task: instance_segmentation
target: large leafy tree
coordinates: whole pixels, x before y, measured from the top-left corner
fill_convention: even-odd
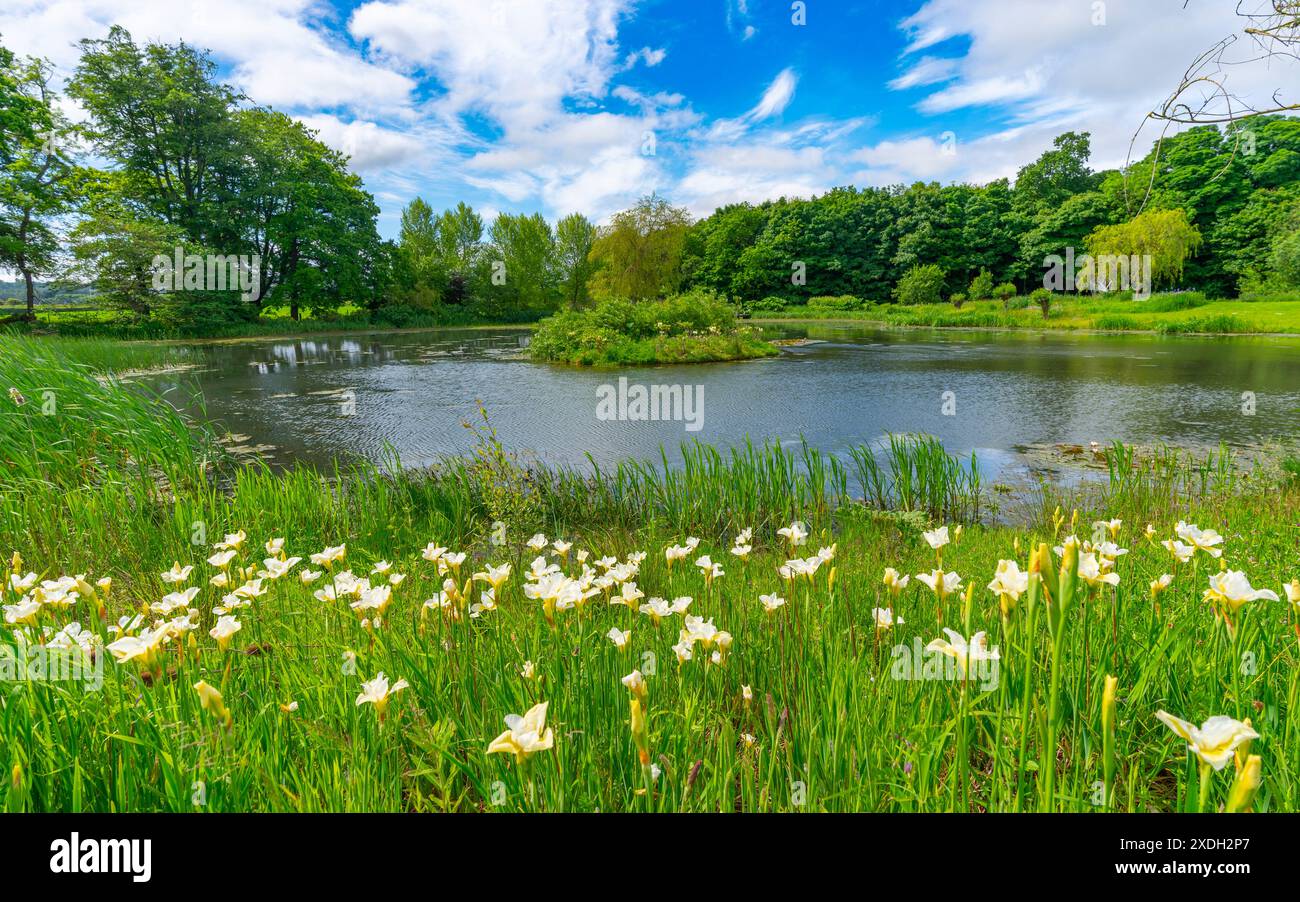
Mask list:
[[[317,140],[313,131],[282,113],[256,108],[237,112],[236,117],[245,150],[245,164],[237,181],[240,231],[238,245],[250,247],[261,258],[257,303],[269,299],[289,306],[291,315],[296,320],[304,303],[317,308],[335,306],[366,293],[365,276],[369,259],[378,253],[380,241],[374,224],[379,210],[357,176],[348,171],[346,157]]]
[[[641,199],[634,207],[616,214],[592,247],[591,256],[601,267],[593,281],[595,291],[600,295],[637,300],[660,297],[679,289],[682,281],[682,265],[687,231],[691,223],[689,213],[683,208],[673,207],[663,198],[651,196]]]
[[[120,183],[126,201],[143,213],[179,227],[196,241],[218,248],[238,239],[238,223],[232,223],[226,211],[245,155],[234,110],[242,97],[215,78],[215,65],[206,53],[184,43],[136,45],[128,31],[115,25],[104,39],[81,41],[82,56],[68,87],[69,94],[82,103],[92,118],[88,131],[101,153],[108,157],[125,176]]]
[[[113,178],[102,183],[115,197],[100,201],[92,223],[78,231],[83,265],[96,260],[96,272],[104,272],[125,236],[176,236],[188,254],[200,248],[224,257],[258,258],[257,278],[251,299],[232,289],[222,299],[196,292],[192,316],[242,318],[256,314],[267,303],[287,304],[294,319],[304,306],[333,308],[348,300],[373,298],[376,273],[393,274],[375,228],[378,209],[344,156],[320,142],[313,131],[280,112],[244,105],[245,98],[217,80],[215,66],[206,53],[183,43],[137,45],[125,30],[115,26],[105,39],[81,41],[82,56],[68,90],[90,112],[89,136],[113,167]],[[151,305],[133,300],[126,305],[143,313]]]
[[[558,220],[555,232],[555,261],[563,299],[570,308],[582,307],[589,299],[589,285],[597,267],[591,256],[591,251],[599,233],[594,223],[580,213],[572,213]]]
[[[482,218],[467,204],[459,202],[455,208],[446,210],[439,219],[437,232],[441,265],[446,274],[446,286],[442,296],[445,304],[464,305],[482,284],[483,245],[484,227]]]
[[[0,47],[0,263],[17,271],[25,284],[25,319],[35,319],[36,279],[54,274],[59,264],[60,238],[56,222],[72,210],[77,197],[78,169],[73,160],[77,132],[61,112],[50,84],[50,69],[44,61],[31,59],[20,61]]]
[[[95,172],[84,181],[80,220],[70,233],[71,258],[66,273],[68,277],[90,285],[96,290],[99,300],[111,307],[142,317],[149,317],[161,306],[171,306],[175,301],[156,286],[154,260],[159,256],[171,259],[176,248],[187,245],[186,235],[180,227],[131,209],[123,202],[124,190],[119,183],[124,176],[117,172]],[[199,247],[189,241],[186,251],[197,252]]]
[[[540,214],[516,215],[502,213],[495,219],[490,230],[493,275],[484,291],[485,299],[491,306],[486,312],[499,319],[517,319],[532,315],[540,315],[553,311],[559,302],[559,277],[556,261],[555,236],[549,223]]]
[[[1202,242],[1201,234],[1189,221],[1185,211],[1180,208],[1165,210],[1148,210],[1126,222],[1102,226],[1093,231],[1086,239],[1087,252],[1095,258],[1103,256],[1136,257],[1151,257],[1151,277],[1155,283],[1171,283],[1182,275],[1186,262],[1196,251]]]
[[[1032,216],[1062,203],[1070,197],[1096,187],[1099,181],[1088,165],[1091,152],[1089,133],[1066,132],[1055,138],[1051,149],[1043,153],[1036,161],[1021,168],[1015,181],[1015,202],[1018,207]]]
[[[417,196],[403,210],[401,215],[398,247],[400,275],[396,278],[394,288],[400,295],[401,302],[427,308],[437,302],[446,283],[446,274],[441,256],[438,232],[440,219],[429,204]]]
[[[33,96],[25,83],[23,68],[10,50],[0,44],[0,166],[5,166],[12,162],[24,141],[32,141],[47,124],[42,120],[48,113],[37,97]]]

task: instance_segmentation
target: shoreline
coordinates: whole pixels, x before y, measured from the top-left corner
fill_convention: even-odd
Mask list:
[[[957,332],[993,332],[1032,335],[1073,334],[1110,336],[1141,335],[1165,338],[1232,338],[1243,337],[1300,339],[1300,332],[1189,332],[1169,333],[1154,329],[1102,329],[1078,327],[1064,327],[1052,328],[1008,326],[965,326],[894,323],[886,320],[849,317],[751,317],[747,323],[790,325],[799,324],[836,325],[861,325],[887,330],[929,331],[933,330]]]
[[[446,325],[438,326],[355,328],[303,331],[244,336],[152,339],[144,338],[124,338],[119,340],[128,343],[145,343],[157,345],[221,345],[280,340],[305,340],[318,337],[339,337],[353,335],[413,334],[451,331],[473,331],[500,330],[533,331],[537,324],[508,323],[503,324]]]

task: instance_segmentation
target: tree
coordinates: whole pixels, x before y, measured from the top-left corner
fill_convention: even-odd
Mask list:
[[[644,198],[634,207],[615,215],[611,223],[594,243],[590,255],[601,267],[593,279],[594,291],[604,296],[641,300],[664,296],[679,289],[682,279],[682,264],[686,233],[691,223],[689,213],[683,208],[672,207],[665,199],[653,195]]]
[[[940,303],[945,277],[943,270],[935,264],[913,266],[899,281],[895,289],[894,297],[897,303],[907,305],[931,304]]]
[[[101,184],[92,187],[85,217],[71,232],[70,240],[72,259],[68,276],[91,283],[105,304],[147,318],[164,297],[155,286],[154,259],[159,256],[171,259],[176,248],[184,246],[185,237],[180,227],[159,220],[139,217],[116,202],[114,191]],[[111,181],[114,176],[108,175],[103,181]],[[186,251],[193,252],[198,248],[190,247]]]
[[[491,288],[485,291],[486,298],[495,301],[495,309],[489,311],[497,318],[512,319],[551,312],[559,301],[558,279],[555,258],[555,238],[550,226],[541,214],[515,215],[502,213],[495,219],[490,231],[493,255],[493,276],[490,280]]]
[[[126,30],[115,25],[105,39],[80,41],[82,56],[67,91],[91,113],[90,137],[126,177],[120,183],[125,197],[144,213],[181,228],[197,242],[224,249],[237,239],[238,223],[231,222],[227,207],[244,160],[234,111],[242,96],[215,80],[215,65],[207,54],[184,43],[136,45]]]
[[[1098,181],[1087,165],[1090,155],[1090,133],[1065,132],[1054,139],[1052,149],[1045,152],[1033,163],[1022,167],[1017,174],[1014,192],[1015,203],[1019,208],[1034,213],[1056,207],[1072,196],[1093,189]]]
[[[993,295],[994,281],[992,274],[985,269],[981,269],[978,275],[971,281],[968,292],[969,297],[973,301],[987,300]]]
[[[19,271],[25,286],[25,320],[35,320],[35,279],[54,274],[58,265],[59,239],[54,222],[74,208],[78,172],[70,157],[76,131],[61,112],[50,84],[50,69],[45,62],[31,59],[20,62],[0,47],[0,137],[5,138],[0,155],[0,263]]]
[[[1300,289],[1300,229],[1278,237],[1269,260],[1271,273],[1282,286],[1291,289]]]
[[[439,219],[437,231],[441,264],[446,273],[447,283],[442,296],[445,304],[463,305],[469,298],[478,274],[484,229],[482,218],[468,205],[461,201],[456,208],[445,211]]]
[[[742,254],[760,240],[775,205],[767,204],[757,207],[743,203],[721,207],[705,219],[693,225],[688,232],[683,262],[684,279],[692,284],[709,288],[718,293],[727,295],[738,293]]]
[[[7,166],[13,161],[22,143],[34,141],[37,135],[46,125],[42,118],[48,113],[40,102],[25,86],[22,70],[12,52],[0,44],[0,167]]]
[[[318,141],[315,132],[284,114],[259,108],[239,111],[235,116],[246,163],[235,187],[235,247],[252,250],[261,260],[256,305],[268,298],[289,305],[291,317],[297,319],[304,301],[315,307],[330,307],[366,293],[364,274],[368,259],[378,252],[380,241],[374,224],[379,211],[371,196],[363,189],[360,178],[347,170],[347,157]]]
[[[579,308],[589,301],[589,284],[597,267],[591,256],[591,251],[599,233],[597,227],[581,213],[572,213],[558,221],[555,232],[555,257],[563,300],[571,308]]]
[[[1122,257],[1149,257],[1151,261],[1150,275],[1154,283],[1170,282],[1181,276],[1185,262],[1201,244],[1201,234],[1189,221],[1183,209],[1146,211],[1128,222],[1100,227],[1088,236],[1086,243],[1088,253],[1095,259],[1105,256]],[[1080,281],[1080,288],[1092,287]]]
[[[101,155],[112,162],[114,177],[103,184],[115,193],[111,214],[96,214],[96,226],[78,237],[91,248],[104,246],[90,236],[124,236],[162,224],[173,227],[191,253],[198,246],[222,258],[257,260],[257,278],[250,299],[237,291],[185,294],[203,308],[192,311],[189,318],[247,318],[269,301],[287,304],[295,320],[305,302],[316,308],[336,306],[352,298],[373,297],[374,287],[365,280],[380,271],[381,244],[374,224],[379,210],[357,176],[348,171],[347,158],[317,140],[316,133],[284,114],[260,107],[242,108],[243,96],[215,79],[216,67],[206,53],[182,43],[136,45],[126,30],[115,26],[104,39],[81,41],[82,56],[68,90],[92,115],[87,131]],[[103,256],[90,250],[90,260]]]

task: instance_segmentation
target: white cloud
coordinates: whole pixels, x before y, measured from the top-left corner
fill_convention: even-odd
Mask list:
[[[350,157],[352,167],[362,173],[389,168],[415,160],[428,150],[428,146],[415,136],[387,129],[373,122],[356,120],[347,123],[332,115],[322,114],[298,117],[304,124],[317,131],[320,140]]]
[[[667,52],[664,48],[653,49],[647,46],[628,54],[624,63],[624,69],[632,69],[639,61],[643,61],[647,67],[656,67],[666,58]]]
[[[879,186],[911,181],[939,179],[956,171],[958,163],[955,144],[931,137],[917,137],[903,140],[888,140],[860,150],[851,156],[852,161],[865,163],[868,168],[857,174],[857,181]]]
[[[1111,0],[1104,24],[1094,25],[1094,5],[1076,0],[999,0],[995,15],[987,4],[960,0],[928,0],[899,24],[910,41],[900,59],[908,63],[916,52],[961,37],[967,46],[962,57],[922,57],[889,86],[895,89],[935,87],[916,102],[918,111],[934,118],[933,134],[942,133],[947,115],[980,109],[992,131],[967,135],[969,117],[954,121],[959,140],[955,158],[935,159],[931,138],[893,139],[866,149],[856,157],[869,167],[856,175],[879,183],[883,177],[905,182],[915,178],[980,181],[1007,176],[1038,156],[1062,130],[1091,131],[1094,169],[1123,165],[1132,135],[1147,115],[1177,84],[1197,54],[1246,26],[1232,3],[1183,3],[1179,0]],[[1279,87],[1297,83],[1295,63],[1279,60],[1272,65],[1245,65],[1231,69],[1228,82],[1237,94],[1258,100]],[[1144,154],[1157,133],[1148,127],[1137,153]],[[1242,61],[1256,52],[1244,38],[1237,54]]]
[[[965,107],[986,105],[1027,99],[1039,96],[1043,89],[1044,81],[1037,71],[1029,71],[1020,76],[995,76],[956,84],[927,96],[919,105],[920,110],[927,113],[941,113]]]
[[[944,82],[956,76],[959,61],[957,59],[926,56],[920,59],[905,72],[888,83],[890,90],[902,90]]]
[[[794,96],[798,79],[796,74],[792,68],[787,68],[779,73],[764,93],[760,101],[747,116],[753,121],[757,121],[781,114],[788,107]]]
[[[357,8],[349,22],[350,33],[380,55],[431,73],[446,91],[439,104],[450,112],[483,111],[497,120],[509,131],[521,132],[546,125],[567,98],[602,98],[616,68],[618,22],[630,10],[630,0],[552,0],[546,3],[518,3],[506,0],[373,0]]]
[[[1096,168],[1122,164],[1134,129],[1172,87],[1198,52],[1243,26],[1231,3],[1184,3],[1180,0],[1109,0],[1105,26],[1092,26],[1093,4],[1072,0],[906,0],[913,13],[896,24],[905,42],[896,77],[886,83],[889,101],[913,104],[904,115],[875,113],[879,85],[861,85],[862,104],[791,121],[800,74],[791,66],[754,88],[749,109],[700,111],[682,83],[665,82],[669,45],[619,44],[620,27],[634,14],[661,15],[663,9],[631,0],[364,0],[350,15],[321,0],[119,0],[7,0],[0,9],[0,35],[13,50],[50,57],[66,73],[77,63],[76,39],[102,36],[113,22],[126,26],[138,40],[180,40],[211,49],[226,78],[258,102],[273,104],[319,130],[322,140],[350,156],[384,206],[383,223],[413,196],[476,200],[481,208],[540,209],[552,217],[578,209],[600,220],[654,190],[704,216],[722,203],[821,193],[836,185],[908,183],[917,179],[982,182],[1013,174],[1066,129],[1091,130]],[[1242,67],[1229,73],[1233,89],[1249,95],[1296,84],[1294,65],[1280,61],[1272,67]],[[725,26],[734,42],[757,35],[751,0],[724,0]]]
[[[232,66],[231,81],[259,102],[294,111],[325,106],[391,112],[405,105],[414,83],[409,77],[363,58],[327,29],[313,0],[225,0],[219,6],[207,0],[51,0],[47,2],[6,3],[0,11],[0,32],[8,45],[19,53],[49,57],[67,75],[79,58],[78,39],[104,37],[113,23],[126,27],[137,41],[184,41],[211,50],[215,58]]]

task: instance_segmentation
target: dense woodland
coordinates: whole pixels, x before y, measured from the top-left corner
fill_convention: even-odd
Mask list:
[[[1167,137],[1125,172],[1091,170],[1088,133],[1064,133],[1010,183],[837,188],[820,197],[727,206],[698,222],[662,197],[647,198],[600,227],[578,212],[551,223],[540,215],[502,214],[489,224],[465,203],[439,213],[418,197],[405,207],[397,240],[382,240],[376,226],[379,208],[344,156],[324,145],[310,129],[222,84],[207,53],[185,44],[139,44],[117,27],[104,39],[83,41],[81,61],[64,88],[89,114],[88,123],[74,124],[63,117],[49,66],[0,47],[0,267],[20,274],[14,295],[31,310],[41,284],[65,293],[88,285],[93,301],[139,319],[174,325],[252,320],[271,307],[328,318],[355,306],[383,323],[525,321],[604,298],[644,301],[694,288],[751,306],[797,304],[816,297],[903,303],[1031,291],[1042,284],[1045,257],[1065,251],[1154,255],[1157,288],[1192,288],[1220,298],[1300,289],[1300,120],[1278,116],[1249,118],[1225,130],[1207,125]],[[159,291],[153,281],[156,256],[171,257],[177,247],[186,254],[255,255],[260,259],[256,292],[250,301],[235,291]]]

